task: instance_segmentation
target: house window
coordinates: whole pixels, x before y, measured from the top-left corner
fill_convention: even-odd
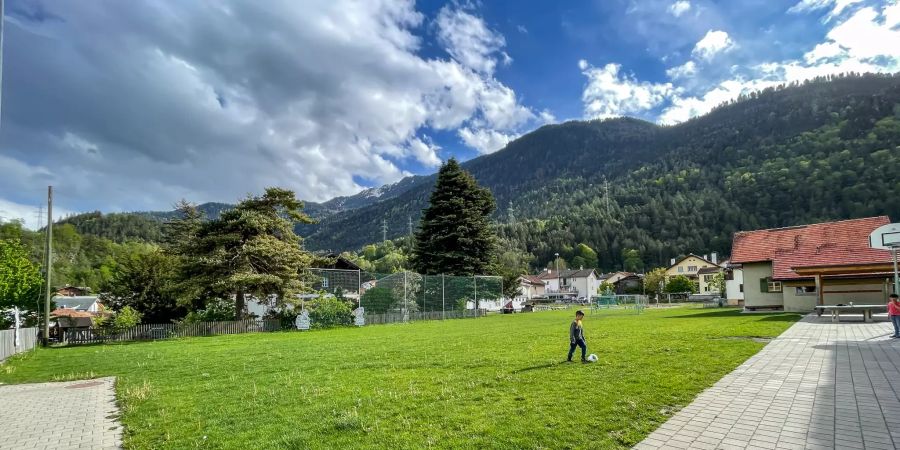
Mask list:
[[[322,280],[322,288],[324,289],[329,287],[329,281],[327,277],[323,277]]]
[[[688,271],[691,272],[696,272],[697,270],[697,266],[688,266]]]
[[[812,295],[816,294],[816,286],[800,286],[796,287],[796,295],[800,296],[801,295]]]
[[[782,285],[781,281],[768,281],[768,292],[778,293],[782,292]]]
[[[743,293],[744,291],[744,285],[741,283],[739,286],[739,292]]]
[[[683,266],[679,266],[678,268],[678,272],[681,273],[684,271],[684,267]]]
[[[713,275],[704,275],[704,281],[707,282],[707,283],[712,281],[713,279]]]

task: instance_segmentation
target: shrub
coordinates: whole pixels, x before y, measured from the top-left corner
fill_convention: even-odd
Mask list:
[[[352,310],[350,305],[345,301],[332,297],[321,296],[307,303],[310,313],[311,324],[313,328],[324,328],[348,325],[352,324]]]
[[[367,290],[362,296],[361,303],[367,313],[383,314],[393,308],[396,302],[392,290],[386,287],[375,287]]]
[[[182,322],[187,323],[206,322],[225,321],[230,321],[234,320],[235,314],[235,306],[233,301],[222,299],[215,299],[208,302],[204,309],[189,312]]]
[[[129,306],[125,306],[120,310],[116,312],[101,314],[91,319],[94,328],[98,330],[101,335],[109,335],[121,332],[127,329],[135,326],[141,323],[141,314]]]
[[[696,291],[694,284],[689,278],[683,275],[677,275],[679,276],[672,277],[665,286],[665,291],[669,293],[692,293]]]
[[[129,306],[125,306],[119,311],[115,315],[113,319],[113,325],[117,331],[121,331],[125,329],[133,327],[141,323],[141,314],[137,311]]]

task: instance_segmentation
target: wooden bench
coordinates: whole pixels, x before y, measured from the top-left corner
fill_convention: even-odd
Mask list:
[[[872,322],[872,315],[874,310],[887,312],[887,306],[882,304],[883,305],[820,305],[815,307],[818,315],[820,316],[826,311],[831,311],[832,322],[839,322],[841,313],[857,314],[862,313],[864,322]]]

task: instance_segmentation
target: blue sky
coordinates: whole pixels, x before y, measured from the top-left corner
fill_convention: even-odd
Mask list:
[[[0,214],[3,219],[22,217],[30,223],[49,183],[56,187],[61,212],[167,209],[179,199],[232,202],[273,184],[293,189],[301,199],[320,201],[433,171],[450,156],[467,159],[502,149],[507,142],[546,123],[628,115],[660,123],[679,123],[748,91],[834,72],[900,71],[900,5],[894,0],[742,0],[723,2],[681,0],[549,2],[473,1],[305,0],[179,2],[94,0],[78,2],[6,0],[2,119],[0,134]]]

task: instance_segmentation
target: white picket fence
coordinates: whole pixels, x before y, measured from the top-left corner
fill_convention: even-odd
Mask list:
[[[0,330],[0,362],[16,354],[28,351],[36,347],[39,340],[39,328],[21,328],[17,331],[13,329],[5,330]],[[16,344],[16,335],[18,332],[18,347]]]

